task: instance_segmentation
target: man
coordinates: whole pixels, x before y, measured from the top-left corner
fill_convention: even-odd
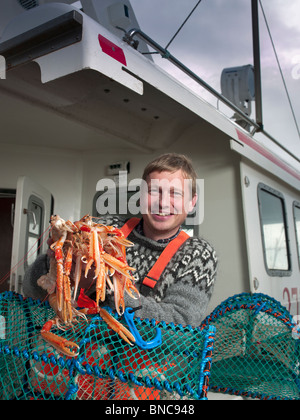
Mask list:
[[[134,243],[134,247],[127,249],[127,260],[129,265],[135,268],[136,286],[140,293],[140,297],[137,301],[125,294],[125,301],[126,307],[139,308],[136,312],[136,316],[184,325],[199,326],[204,316],[212,293],[216,275],[217,265],[217,259],[214,249],[203,239],[192,237],[184,237],[174,255],[167,257],[163,253],[166,248],[170,249],[181,236],[181,226],[189,213],[194,207],[197,201],[196,182],[196,174],[189,159],[182,155],[170,153],[159,157],[147,165],[144,171],[143,178],[145,187],[142,196],[141,205],[143,217],[135,226],[130,228],[128,239]],[[48,271],[49,263],[47,256],[40,256],[34,264],[27,271],[24,281],[24,294],[38,299],[46,295],[37,285],[37,279]],[[100,219],[98,223],[112,224],[120,228],[125,224],[123,219],[107,215]],[[149,272],[158,260],[162,269],[158,279],[153,279]],[[91,285],[91,279],[83,280],[80,286],[86,289],[86,293],[90,295],[94,292],[94,285]],[[113,297],[108,297],[105,304],[113,307]]]

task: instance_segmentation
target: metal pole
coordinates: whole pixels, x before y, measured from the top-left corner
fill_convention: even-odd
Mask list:
[[[260,50],[259,27],[258,1],[259,0],[252,0],[252,24],[253,46],[254,72],[255,82],[255,95],[256,117],[256,122],[262,131],[263,129],[262,103],[261,75]]]
[[[255,48],[254,68],[256,68],[255,77],[256,116],[256,122],[254,121],[237,107],[210,86],[194,73],[173,56],[166,49],[161,46],[139,29],[132,29],[127,32],[123,40],[132,46],[133,37],[137,36],[142,39],[162,56],[171,62],[182,71],[206,89],[213,95],[233,110],[253,127],[253,134],[260,131],[279,147],[292,157],[298,162],[300,163],[300,159],[281,144],[272,136],[263,130],[262,113],[261,77],[260,66],[259,33],[258,28],[258,13],[257,0],[252,0],[252,6],[254,6],[254,18],[256,15],[256,24],[255,37],[258,40],[253,43],[259,48]]]
[[[161,56],[169,61],[190,77],[217,98],[229,107],[234,111],[258,131],[260,130],[260,126],[255,123],[252,119],[240,110],[240,109],[214,89],[182,63],[171,54],[167,50],[152,39],[139,29],[131,29],[125,34],[124,40],[131,45],[132,40],[134,36],[137,36],[145,41],[149,45],[158,52]]]

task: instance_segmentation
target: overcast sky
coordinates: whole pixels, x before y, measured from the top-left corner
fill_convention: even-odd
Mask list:
[[[251,13],[251,0],[202,0],[194,13],[182,30],[168,48],[171,54],[181,61],[214,88],[220,92],[220,76],[224,68],[249,64],[253,64]],[[299,127],[300,121],[300,0],[261,0],[280,62]],[[263,117],[265,130],[272,135],[300,157],[300,139],[293,118],[262,13],[260,6],[261,57],[263,96]],[[160,44],[165,47],[192,9],[199,0],[130,0],[142,30]],[[210,102],[217,106],[217,100],[198,87],[177,69],[158,56],[154,60]],[[227,114],[226,109],[219,106],[221,110]]]

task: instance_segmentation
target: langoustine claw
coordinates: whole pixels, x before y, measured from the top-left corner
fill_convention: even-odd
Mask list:
[[[57,319],[53,319],[46,322],[41,331],[41,334],[42,338],[55,348],[57,350],[65,355],[70,357],[74,357],[78,356],[79,352],[79,347],[77,344],[55,334],[50,331],[52,327],[56,324],[57,324]]]

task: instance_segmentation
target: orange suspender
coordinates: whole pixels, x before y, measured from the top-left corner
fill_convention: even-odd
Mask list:
[[[168,263],[180,247],[189,237],[189,235],[183,231],[181,231],[176,238],[171,241],[165,248],[156,262],[147,275],[144,279],[142,284],[147,286],[151,288],[154,288],[161,275]],[[126,238],[137,225],[141,219],[137,218],[130,218],[124,225],[121,230]]]
[[[158,259],[147,275],[143,281],[143,285],[145,285],[151,288],[154,288],[161,275],[168,263],[180,247],[190,236],[183,231],[181,231],[176,238],[171,241],[166,247],[163,251]]]
[[[139,223],[141,219],[136,217],[133,217],[125,222],[125,223],[120,229],[123,233],[126,239],[129,235],[138,224]]]

